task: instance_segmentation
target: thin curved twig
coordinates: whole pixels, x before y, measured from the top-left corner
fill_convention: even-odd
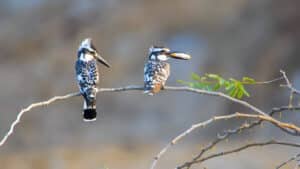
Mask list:
[[[281,70],[280,71],[280,72],[283,76],[285,80],[286,84],[284,85],[280,85],[283,87],[288,87],[286,88],[290,89],[289,104],[290,107],[294,106],[293,105],[293,98],[294,94],[300,95],[300,91],[295,88],[294,87],[288,78],[285,71]]]
[[[277,165],[276,169],[279,169],[291,162],[300,158],[300,153],[298,154],[284,162],[282,162],[278,167]]]
[[[274,140],[269,140],[271,141],[264,142],[260,142],[247,144],[235,149],[214,154],[208,156],[203,158],[196,161],[194,162],[197,163],[203,162],[212,158],[213,158],[230,154],[242,151],[243,150],[252,147],[262,146],[271,145],[280,145],[294,147],[300,147],[300,144],[285,142],[278,141]]]
[[[248,124],[249,123],[244,123],[240,126],[234,129],[225,130],[223,135],[218,135],[216,139],[200,150],[200,153],[190,161],[186,162],[183,164],[177,167],[177,169],[181,169],[185,168],[189,169],[193,163],[202,157],[206,152],[214,147],[222,141],[226,140],[227,139],[231,136],[239,133],[245,130],[250,129],[261,124],[264,120],[260,120],[262,119],[254,121],[253,121]],[[287,106],[281,106],[283,107],[273,108],[269,115],[272,116],[276,113],[277,113],[289,110],[289,111],[293,111],[300,110],[300,106],[291,107]]]
[[[260,85],[269,84],[283,80],[285,78],[282,76],[279,77],[271,80],[265,81],[258,81],[253,84],[255,85]]]
[[[164,89],[168,91],[180,91],[191,92],[205,95],[221,97],[226,99],[244,106],[250,109],[264,117],[268,119],[272,119],[272,121],[276,124],[280,124],[281,122],[273,118],[261,110],[245,101],[239,100],[231,97],[223,93],[219,92],[209,91],[191,88],[192,87],[178,87],[166,86]],[[21,118],[24,114],[24,113],[29,111],[34,108],[44,106],[59,100],[63,100],[80,95],[80,93],[72,93],[62,96],[56,96],[46,101],[34,103],[23,109],[19,112],[17,117],[16,119],[11,125],[9,130],[1,140],[0,143],[0,148],[7,141],[8,137],[12,135],[17,124],[20,123]],[[144,89],[143,86],[136,86],[132,85],[130,86],[115,88],[101,88],[96,92],[112,92],[131,91],[136,91],[134,90],[140,91]],[[286,127],[290,127],[288,126],[283,126]]]
[[[24,114],[24,113],[29,111],[34,108],[44,106],[59,100],[64,100],[75,96],[79,96],[81,94],[77,93],[72,93],[62,96],[56,96],[46,101],[45,101],[34,103],[23,109],[18,113],[17,118],[13,122],[10,127],[10,128],[6,134],[5,135],[0,142],[0,148],[5,143],[10,135],[12,135],[17,124],[20,123],[21,118]]]
[[[10,127],[8,131],[5,135],[1,140],[0,143],[0,147],[3,146],[6,141],[7,141],[8,137],[12,135],[17,124],[21,122],[20,121],[22,117],[24,114],[25,113],[35,108],[47,105],[56,101],[68,99],[76,96],[80,96],[81,95],[78,91],[77,93],[72,93],[61,96],[56,96],[49,99],[45,101],[39,102],[34,103],[23,109],[18,113],[17,117],[13,122]],[[132,86],[121,87],[117,88],[101,88],[97,90],[97,94],[99,92],[115,92],[122,91],[139,90],[143,90],[143,87],[141,86],[136,86],[132,85]]]
[[[202,128],[214,122],[215,121],[222,120],[226,120],[234,118],[251,118],[258,119],[269,122],[280,128],[286,128],[291,129],[298,132],[299,134],[300,130],[300,127],[297,126],[293,124],[285,123],[279,121],[279,122],[273,118],[269,116],[259,115],[252,114],[238,113],[238,112],[233,114],[221,116],[215,116],[203,122],[198,123],[193,125],[182,133],[176,137],[170,142],[155,156],[151,166],[150,169],[154,169],[158,161],[168,150],[170,148],[174,145],[180,140],[182,139],[189,134],[194,130],[198,128]]]

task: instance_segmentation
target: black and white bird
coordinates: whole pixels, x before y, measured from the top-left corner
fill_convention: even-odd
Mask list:
[[[88,38],[82,41],[79,47],[78,52],[77,54],[78,58],[75,64],[76,76],[77,82],[80,92],[82,95],[84,99],[83,110],[83,120],[86,121],[95,121],[96,119],[97,114],[96,109],[96,99],[97,85],[99,81],[99,78],[97,66],[97,61],[101,63],[107,67],[110,67],[110,65],[106,60],[101,57],[96,49],[92,43],[92,39]]]
[[[145,65],[144,68],[144,93],[148,94],[149,95],[153,95],[163,89],[168,78],[170,74],[170,67],[169,63],[165,62],[170,58],[173,58],[178,59],[187,60],[191,58],[191,56],[182,52],[171,51],[169,48],[163,47],[153,46],[149,48],[148,60]]]

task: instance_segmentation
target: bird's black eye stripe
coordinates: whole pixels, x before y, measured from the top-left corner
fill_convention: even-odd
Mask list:
[[[85,48],[82,48],[79,52],[78,50],[78,54],[81,53],[85,53],[96,54],[96,51],[91,51]]]
[[[86,53],[86,49],[84,48],[83,48],[78,51],[78,56],[80,56],[80,54],[85,53]]]
[[[91,53],[89,54],[95,55],[97,53],[95,51],[91,51],[86,49],[86,53]]]
[[[152,52],[151,55],[158,55],[162,53],[164,51],[154,51],[156,52]]]

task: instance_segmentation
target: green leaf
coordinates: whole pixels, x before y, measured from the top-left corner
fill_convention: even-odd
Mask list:
[[[231,91],[234,87],[234,83],[229,82],[225,85],[227,85],[225,88],[226,91]]]
[[[237,80],[233,78],[229,78],[229,81],[233,82],[237,82]]]
[[[239,90],[237,94],[237,98],[240,99],[243,97],[244,93],[242,90]]]
[[[232,97],[236,98],[238,93],[239,93],[240,89],[239,88],[235,88],[234,93],[233,91]]]
[[[192,73],[191,76],[192,79],[196,81],[202,81],[201,77],[197,74],[196,73]]]
[[[243,93],[244,94],[248,97],[250,97],[250,95],[246,90],[244,87],[244,85],[242,85],[241,88],[240,88]]]
[[[193,88],[199,88],[197,87],[198,83],[188,82],[188,86],[192,87]]]
[[[229,96],[234,97],[234,93],[236,92],[236,88],[233,87],[232,89],[228,91],[228,95],[231,95]]]
[[[200,78],[202,79],[199,81],[204,81],[208,79],[206,78],[208,77],[204,76]]]
[[[214,91],[212,87],[208,85],[203,89],[210,91]]]
[[[253,78],[247,77],[243,77],[242,82],[246,84],[255,84],[256,82]]]
[[[194,82],[194,88],[202,89],[205,88],[206,85],[202,83],[196,82]]]
[[[222,78],[220,78],[219,82],[220,86],[224,86],[226,82],[226,80]]]
[[[229,78],[228,80],[225,79],[219,75],[215,74],[205,74],[204,76],[200,76],[196,73],[192,73],[191,76],[192,82],[182,81],[184,80],[178,80],[177,82],[191,87],[194,88],[211,91],[217,91],[221,90],[232,97],[240,99],[244,97],[245,96],[250,97],[250,95],[245,88],[245,84],[249,85],[251,84],[255,84],[256,82],[255,80],[249,77],[243,77],[241,81],[233,78]]]
[[[215,80],[219,80],[221,77],[219,75],[215,74],[206,74],[206,76],[210,78]]]
[[[212,87],[213,91],[216,91],[220,89],[221,87],[220,83],[216,83],[213,87],[213,89]]]

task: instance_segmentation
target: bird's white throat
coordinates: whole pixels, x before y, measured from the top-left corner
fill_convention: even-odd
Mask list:
[[[94,56],[90,54],[81,54],[80,59],[81,60],[86,62],[90,61],[94,59]]]
[[[157,56],[159,60],[164,61],[168,60],[168,57],[166,55],[162,54],[161,54]]]

